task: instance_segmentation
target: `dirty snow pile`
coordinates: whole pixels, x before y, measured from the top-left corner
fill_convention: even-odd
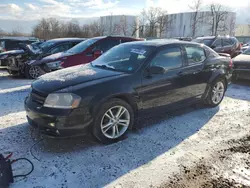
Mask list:
[[[39,136],[35,130],[31,129],[26,120],[23,104],[23,100],[29,91],[30,80],[11,78],[3,70],[0,74],[0,153],[8,154],[10,152],[14,153],[13,158],[22,157],[27,157],[35,164],[35,170],[31,175],[25,178],[15,179],[15,183],[11,185],[12,188],[35,187],[43,188],[60,187],[65,188],[72,187],[76,188],[91,187],[171,187],[175,188],[182,187],[236,187],[241,186],[250,187],[250,108],[250,85],[231,85],[226,93],[226,97],[220,106],[216,108],[205,108],[201,106],[194,106],[156,117],[139,121],[136,128],[129,133],[127,139],[111,145],[100,145],[90,134],[83,137],[67,139],[50,139]],[[14,174],[26,173],[30,168],[27,163],[13,165]]]

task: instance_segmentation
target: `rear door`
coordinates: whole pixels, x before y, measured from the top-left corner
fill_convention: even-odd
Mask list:
[[[225,53],[232,55],[231,54],[233,53],[234,49],[233,50],[234,46],[234,42],[229,38],[223,38],[222,41],[223,48],[222,52]]]
[[[205,62],[207,58],[206,55],[205,50],[201,47],[198,45],[186,44],[184,45],[183,46],[184,50],[186,59],[184,68],[183,68],[181,73],[179,74],[182,80],[183,80],[182,85],[182,87],[186,88],[186,94],[187,98],[200,98],[201,96],[205,91],[209,77],[209,72],[205,67]]]

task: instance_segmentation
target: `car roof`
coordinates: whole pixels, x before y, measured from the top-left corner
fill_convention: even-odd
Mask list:
[[[167,45],[172,44],[192,44],[201,46],[201,44],[194,42],[184,41],[180,41],[176,39],[155,39],[157,40],[143,41],[137,41],[126,43],[124,43],[124,45],[135,44],[143,45],[147,46],[158,47]]]
[[[98,39],[111,38],[120,38],[123,39],[121,38],[128,39],[137,39],[135,38],[126,36],[122,36],[116,35],[118,36],[114,35],[110,35],[112,36],[104,36],[94,37],[90,39]],[[140,40],[139,38],[138,40]]]
[[[61,42],[74,41],[82,41],[87,39],[85,38],[55,38],[57,39],[52,39],[47,41],[54,42],[59,42],[57,43]]]
[[[205,36],[203,37],[198,37],[195,39],[201,39],[199,40],[208,39],[215,39],[217,37],[215,36]]]

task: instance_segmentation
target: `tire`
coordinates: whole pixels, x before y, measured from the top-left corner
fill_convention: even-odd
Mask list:
[[[124,137],[130,128],[133,126],[134,122],[134,112],[131,106],[123,100],[114,98],[114,99],[107,100],[109,101],[103,103],[96,114],[98,114],[97,115],[94,120],[92,131],[95,137],[100,141],[105,144],[109,144],[114,143],[120,140],[124,139]],[[124,113],[119,114],[120,118],[118,118],[117,119],[119,110]],[[114,118],[111,118],[112,114]],[[112,113],[113,114],[110,113],[110,109]],[[119,121],[123,121],[121,122],[119,124]]]
[[[34,66],[26,65],[25,67],[25,71],[24,73],[26,78],[31,79],[36,79],[40,76],[42,75],[41,72],[41,68],[38,66]],[[32,74],[32,70],[34,70],[34,74]]]
[[[227,87],[224,79],[222,78],[218,78],[220,79],[215,80],[211,86],[208,92],[207,98],[206,98],[204,102],[207,106],[214,107],[218,106],[222,101],[224,97],[226,89],[226,87]],[[218,98],[216,97],[217,95],[218,97]]]

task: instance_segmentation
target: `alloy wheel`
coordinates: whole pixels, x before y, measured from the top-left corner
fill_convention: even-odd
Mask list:
[[[219,81],[221,82],[217,82],[213,88],[212,93],[212,101],[215,105],[216,104],[220,103],[224,95],[224,92],[225,90],[223,82]]]
[[[121,106],[116,106],[107,110],[103,116],[101,122],[101,130],[104,136],[111,139],[114,139],[118,138],[124,134],[128,128],[130,123],[130,116],[129,112],[125,107]]]
[[[31,66],[29,70],[29,73],[31,77],[35,79],[39,77],[40,75],[40,68],[37,66]]]

